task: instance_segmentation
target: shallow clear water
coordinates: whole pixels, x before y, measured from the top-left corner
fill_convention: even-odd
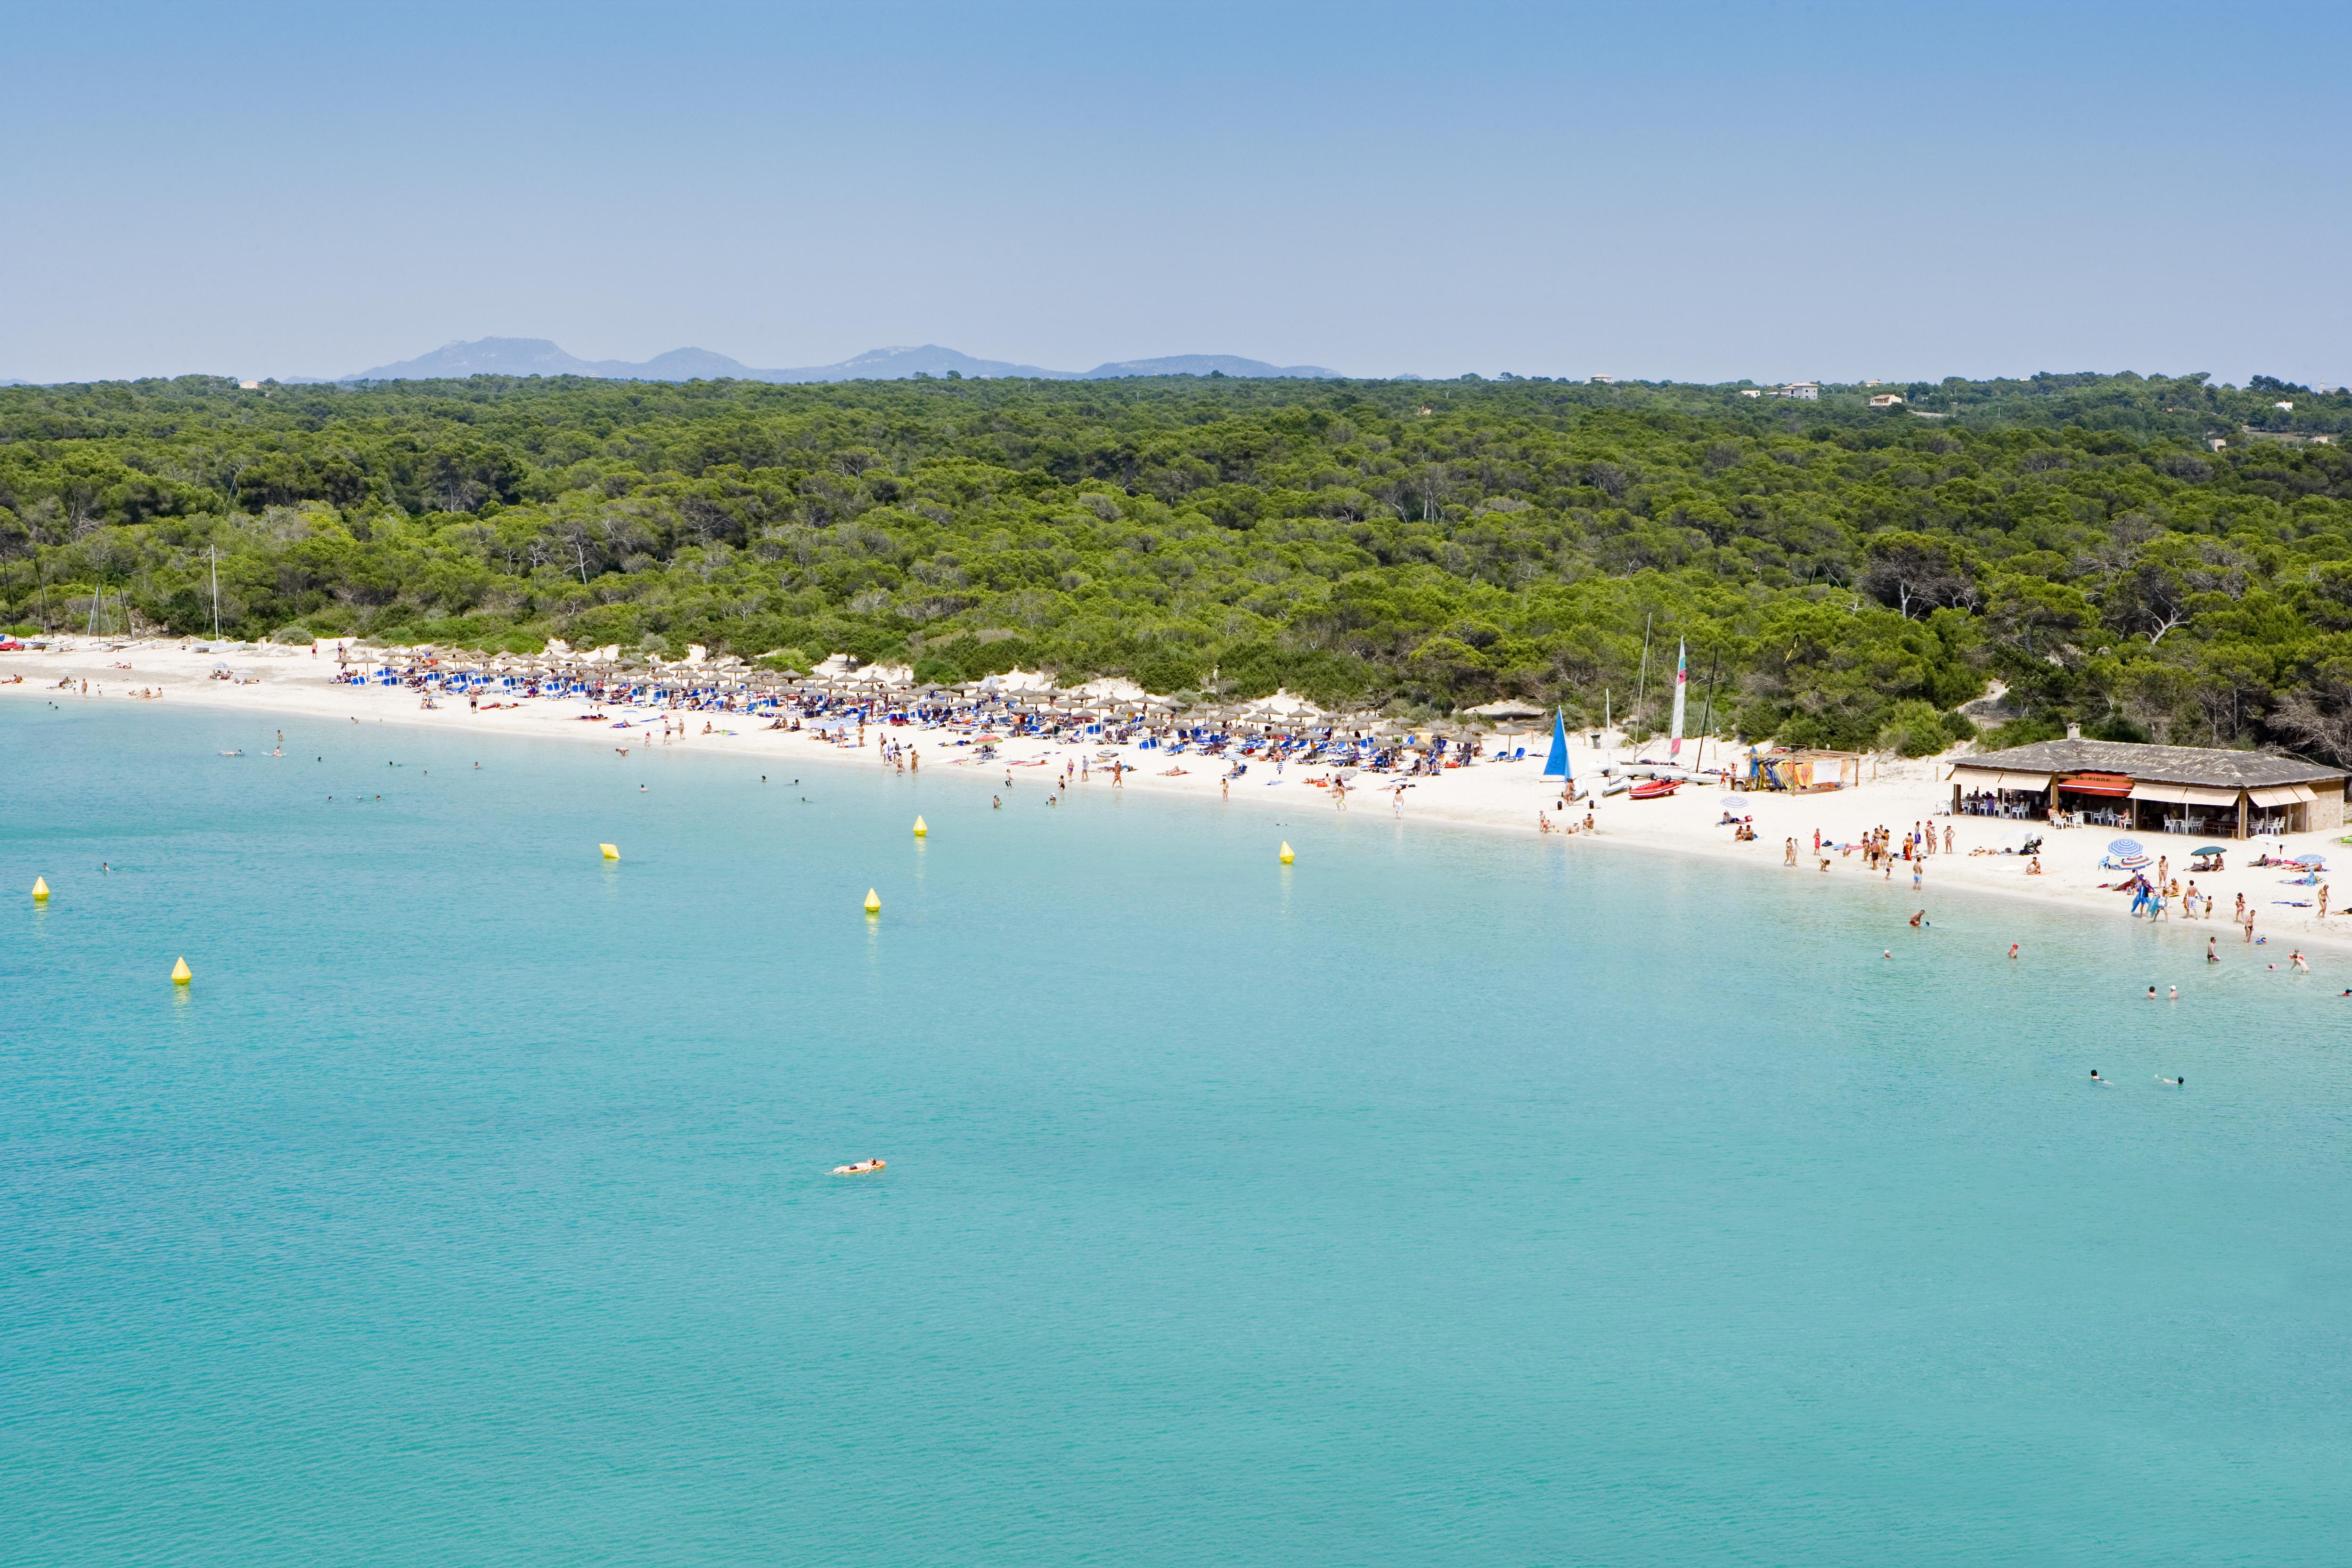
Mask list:
[[[2294,978],[2239,953],[2209,973],[2192,927],[2166,934],[1945,898],[1913,932],[1907,890],[1431,829],[1300,799],[1297,816],[1081,791],[1050,812],[1039,782],[874,772],[289,723],[275,761],[268,721],[186,711],[0,704],[0,1529],[11,1563],[2338,1563],[2352,1531],[2352,1323],[2346,964]],[[840,1180],[830,1165],[877,1152],[887,1173]]]

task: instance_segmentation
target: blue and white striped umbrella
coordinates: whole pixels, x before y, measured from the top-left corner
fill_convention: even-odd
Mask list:
[[[2138,842],[2126,837],[2110,842],[2108,848],[2110,854],[2120,857],[2135,856],[2144,854],[2144,848]]]

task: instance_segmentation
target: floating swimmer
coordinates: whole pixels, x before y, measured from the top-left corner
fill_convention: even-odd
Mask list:
[[[2178,1078],[2168,1078],[2162,1075],[2157,1075],[2158,1081],[2173,1086],[2185,1086],[2185,1076]]]
[[[2111,1086],[2110,1080],[2104,1079],[2096,1069],[2091,1069],[2089,1076],[2094,1082],[2105,1086]]]
[[[831,1173],[835,1174],[855,1174],[878,1172],[886,1168],[887,1162],[879,1158],[870,1158],[861,1163],[835,1167]]]

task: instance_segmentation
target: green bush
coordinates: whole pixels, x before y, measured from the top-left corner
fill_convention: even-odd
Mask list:
[[[1933,755],[1946,750],[1955,740],[1947,722],[1948,716],[1924,700],[1906,700],[1894,704],[1878,736],[1878,749],[1894,752],[1908,759]]]
[[[1984,750],[2004,749],[2064,737],[2064,725],[2045,716],[2026,716],[2007,722],[1985,732],[1981,738]]]
[[[927,650],[915,662],[912,668],[913,678],[919,685],[961,686],[971,679],[960,662],[946,653]]]
[[[2083,733],[2089,738],[2109,742],[2145,743],[2151,740],[2150,731],[2121,712],[2114,711],[2096,723],[2084,728]]]
[[[1204,670],[1197,658],[1189,649],[1163,647],[1153,651],[1136,663],[1132,676],[1147,691],[1156,694],[1167,694],[1197,687]]]

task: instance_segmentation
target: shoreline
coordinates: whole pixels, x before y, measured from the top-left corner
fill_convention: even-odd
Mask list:
[[[1899,838],[1917,822],[1953,831],[1954,851],[1926,859],[1921,902],[1951,889],[1982,893],[2109,920],[2128,919],[2121,896],[2096,886],[2110,831],[1930,815],[1944,789],[1940,760],[1882,761],[1866,782],[1824,795],[1738,794],[1731,810],[1752,819],[1757,839],[1738,844],[1719,820],[1728,791],[1693,784],[1668,799],[1633,802],[1619,795],[1595,805],[1596,833],[1566,836],[1568,844],[1660,852],[1844,883],[1869,879],[1901,889],[1910,868],[1898,861],[1893,879],[1827,847],[1883,825]],[[163,702],[215,711],[392,723],[432,731],[692,751],[849,767],[883,767],[874,745],[840,747],[809,731],[776,731],[740,716],[667,710],[695,731],[670,739],[582,722],[585,699],[543,698],[484,712],[456,705],[425,710],[408,688],[336,684],[331,657],[290,648],[235,648],[236,666],[261,678],[249,685],[206,678],[221,656],[184,649],[176,640],[0,654],[0,699],[112,703],[144,701],[130,693],[161,688]],[[944,730],[874,726],[919,753],[921,766],[982,773],[991,769],[1033,768],[1045,782],[1046,760],[1104,773],[1110,751],[1127,766],[1123,784],[1093,778],[1080,788],[1333,811],[1330,798],[1299,799],[1323,768],[1295,764],[1266,776],[1264,763],[1221,792],[1222,761],[1100,741],[1000,740],[998,755],[983,769]],[[2352,915],[2331,911],[2324,927],[2315,911],[2272,902],[2288,891],[2277,868],[2248,866],[2242,858],[2284,843],[2290,854],[2334,854],[2339,835],[2324,832],[2230,844],[2227,871],[2191,879],[2218,903],[2210,919],[2169,918],[2164,924],[2230,947],[2245,947],[2228,910],[2240,892],[2254,906],[2265,961],[2284,964],[2294,949],[2352,952]],[[1537,814],[1552,810],[1557,789],[1543,787],[1533,754],[1523,763],[1486,763],[1412,782],[1399,814],[1383,782],[1350,791],[1347,810],[1397,816],[1402,822],[1514,835],[1542,843]],[[2042,836],[2044,876],[2028,879],[2020,857],[1971,854],[2022,829]],[[2191,842],[2159,835],[2143,840],[2148,853],[2186,863]],[[1572,739],[1570,763],[1578,778],[1595,776],[1603,755]],[[1824,874],[1806,851],[1818,829],[1832,864]],[[659,723],[656,710],[611,708],[610,712]],[[1799,839],[1799,865],[1783,865],[1784,840]],[[2315,900],[2318,887],[2291,890]]]

